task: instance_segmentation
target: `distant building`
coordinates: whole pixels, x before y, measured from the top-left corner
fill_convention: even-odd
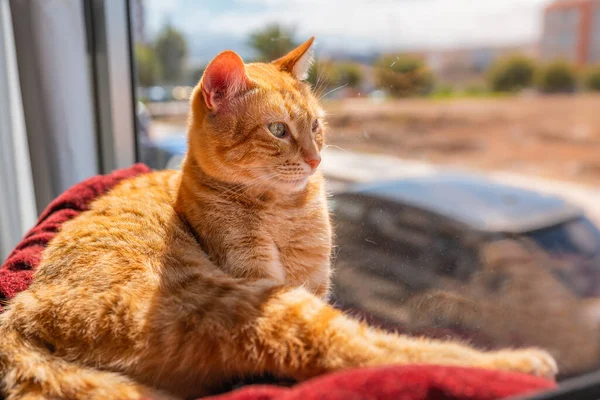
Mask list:
[[[524,44],[522,45],[500,46],[488,46],[434,50],[422,52],[422,57],[435,74],[438,80],[449,83],[458,84],[464,84],[475,83],[480,82],[485,73],[496,60],[516,54],[538,59],[538,50],[536,44]]]
[[[544,27],[541,45],[541,56],[543,60],[549,61],[557,59],[563,59],[581,65],[596,63],[600,62],[600,0],[556,0],[544,9]]]

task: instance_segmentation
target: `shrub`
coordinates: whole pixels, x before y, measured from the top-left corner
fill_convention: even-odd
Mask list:
[[[454,96],[455,94],[455,89],[452,85],[448,84],[438,84],[440,85],[436,85],[431,94],[433,97],[438,98],[449,98]]]
[[[397,97],[404,97],[427,94],[431,92],[434,86],[434,82],[433,75],[423,61],[417,58],[406,56],[382,56],[376,63],[376,68],[375,75],[378,87]]]
[[[160,62],[156,56],[155,50],[151,47],[140,44],[136,44],[134,50],[134,55],[136,64],[138,81],[141,86],[146,87],[154,86],[160,78],[162,74],[162,70]]]
[[[295,48],[298,44],[294,39],[295,33],[293,28],[274,23],[258,29],[250,34],[248,42],[249,46],[254,50],[258,57],[259,61],[269,62],[283,56],[288,52]]]
[[[488,79],[491,90],[497,92],[511,92],[518,91],[524,88],[530,87],[534,84],[534,80],[536,71],[536,66],[534,61],[526,57],[520,56],[513,56],[513,57],[502,59],[498,61],[491,67]]]
[[[574,92],[577,86],[577,75],[573,66],[567,62],[561,61],[556,61],[549,64],[540,72],[538,85],[540,90],[545,93],[570,93]]]
[[[464,95],[470,97],[480,97],[485,96],[489,94],[489,92],[485,86],[476,84],[472,84],[465,87],[464,91]]]
[[[315,60],[312,64],[308,72],[307,82],[309,82],[313,87],[321,80],[323,75],[325,71],[323,70],[327,67],[326,63],[320,62],[322,61]]]
[[[585,88],[591,91],[600,91],[600,64],[590,68],[586,71],[584,79],[584,84]]]
[[[359,86],[362,80],[363,76],[362,71],[359,65],[354,63],[347,62],[345,63],[337,63],[332,65],[335,85],[346,85],[350,87],[355,88]]]
[[[308,76],[307,81],[312,84],[314,88],[321,92],[345,85],[354,88],[358,87],[362,81],[363,75],[360,65],[350,62],[315,62],[311,68]]]

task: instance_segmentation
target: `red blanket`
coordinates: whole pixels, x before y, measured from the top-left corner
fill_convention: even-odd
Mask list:
[[[332,400],[353,399],[440,400],[444,399],[487,400],[503,398],[553,388],[555,384],[546,380],[521,374],[462,368],[431,366],[393,366],[383,368],[348,371],[317,378],[290,388],[271,386],[249,386],[234,392],[212,398],[214,400],[308,400],[325,399]],[[110,175],[94,177],[76,185],[61,195],[46,208],[35,226],[9,256],[0,269],[0,301],[12,298],[17,293],[27,288],[32,278],[32,273],[39,263],[43,249],[54,236],[62,223],[73,218],[87,209],[91,201],[109,190],[120,181],[150,171],[145,165],[137,164],[130,168],[114,172]]]

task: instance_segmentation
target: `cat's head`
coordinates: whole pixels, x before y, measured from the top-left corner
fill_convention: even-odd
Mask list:
[[[222,52],[210,62],[192,95],[189,134],[190,147],[188,157],[193,157],[205,173],[223,181],[283,192],[292,192],[302,190],[319,166],[324,139],[324,113],[309,84],[304,82],[311,64],[313,37],[288,54],[270,63],[255,63],[245,64],[237,54],[231,51]]]

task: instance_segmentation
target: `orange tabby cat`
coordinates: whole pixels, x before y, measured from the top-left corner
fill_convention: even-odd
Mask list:
[[[126,181],[93,203],[91,209],[65,225],[48,247],[30,288],[15,297],[0,319],[0,373],[3,393],[10,399],[124,399],[188,397],[202,395],[229,378],[267,372],[301,380],[339,369],[395,363],[429,363],[512,370],[553,378],[557,366],[546,352],[534,349],[484,353],[460,344],[405,337],[379,331],[347,317],[324,302],[329,287],[331,231],[322,178],[318,171],[325,127],[322,110],[307,84],[302,82],[310,63],[312,39],[271,64],[244,64],[238,55],[227,50],[212,61],[190,99],[189,150],[182,172],[169,171],[153,173]]]

